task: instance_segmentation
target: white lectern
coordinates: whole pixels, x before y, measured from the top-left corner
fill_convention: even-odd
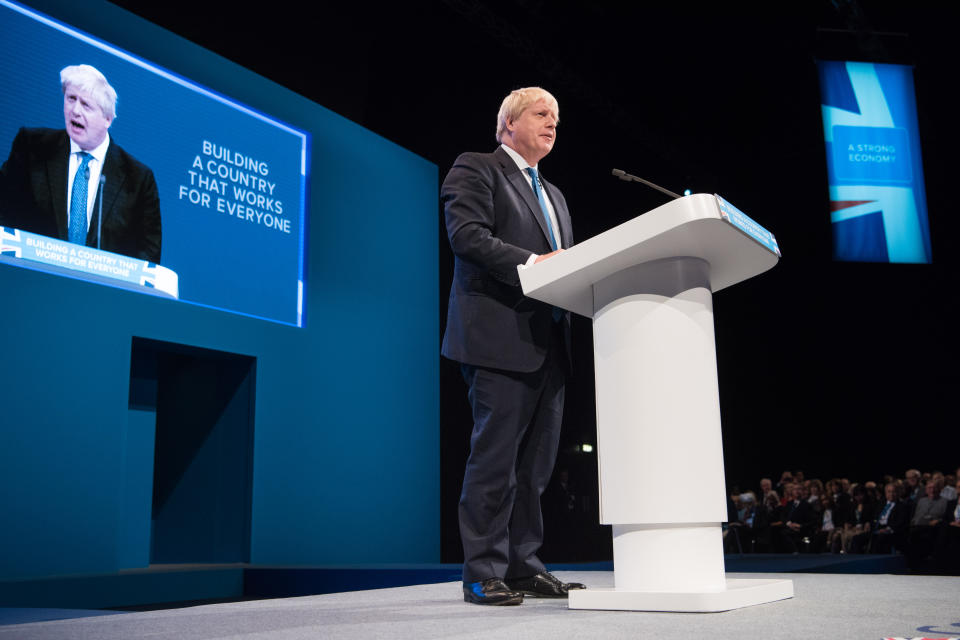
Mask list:
[[[601,523],[613,526],[615,588],[571,591],[569,608],[701,612],[721,611],[793,597],[792,580],[725,579],[721,524],[727,516],[711,293],[773,268],[780,255],[774,236],[717,195],[697,194],[677,199],[530,267],[518,268],[524,294],[593,319]]]

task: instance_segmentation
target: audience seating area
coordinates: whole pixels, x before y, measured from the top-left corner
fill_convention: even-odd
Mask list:
[[[757,490],[737,492],[730,496],[729,508],[730,520],[724,527],[725,551],[729,553],[776,553],[903,554],[912,571],[960,575],[960,507],[956,496],[960,493],[960,468],[953,474],[910,469],[900,478],[888,475],[877,481],[852,482],[846,478],[836,478],[825,481],[805,478],[802,471],[784,472],[776,484],[769,478],[761,479]]]

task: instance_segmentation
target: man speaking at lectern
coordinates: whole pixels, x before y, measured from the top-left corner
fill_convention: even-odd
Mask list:
[[[161,255],[161,217],[157,186],[152,171],[111,140],[108,131],[116,115],[117,94],[100,71],[88,64],[65,67],[60,73],[65,129],[23,128],[18,132],[7,160],[0,169],[0,226],[7,226],[158,263]],[[99,223],[101,209],[104,221]]]
[[[552,149],[556,139],[559,107],[553,95],[537,87],[516,90],[505,98],[499,111],[496,138],[500,145],[493,153],[464,153],[457,158],[441,188],[446,227],[455,262],[442,355],[460,363],[468,388],[474,423],[459,510],[460,531],[464,550],[463,587],[465,601],[480,604],[521,604],[524,594],[545,597],[566,597],[568,590],[584,585],[563,583],[549,573],[536,554],[544,539],[540,497],[550,478],[556,457],[562,416],[565,380],[569,367],[570,314],[523,296],[516,266],[542,261],[572,244],[571,219],[562,193],[540,176],[538,164]]]

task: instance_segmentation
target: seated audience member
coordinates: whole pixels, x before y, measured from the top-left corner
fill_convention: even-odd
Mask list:
[[[909,520],[908,507],[898,500],[897,488],[894,482],[890,482],[884,487],[885,497],[884,505],[877,510],[870,535],[869,548],[870,553],[890,553],[895,549],[903,552]],[[859,544],[863,541],[854,541]]]
[[[891,481],[896,485],[898,500],[902,502],[906,503],[907,486],[905,482],[902,478],[898,478]],[[908,513],[909,511],[909,504],[908,507]]]
[[[834,503],[834,521],[838,526],[852,515],[853,503],[851,495],[849,491],[849,481],[844,479],[836,478],[827,483],[826,491],[832,495]],[[837,521],[839,515],[841,522]],[[843,487],[846,482],[846,489]]]
[[[855,537],[865,533],[869,534],[873,515],[871,506],[867,499],[866,489],[861,485],[857,484],[852,487],[852,507],[845,521],[842,536],[843,552],[850,553],[854,551],[853,542]]]
[[[940,491],[939,485],[935,481],[931,480],[925,484],[925,496],[920,498],[917,503],[911,522],[911,527],[934,526],[942,519],[946,509],[947,501],[939,495]]]
[[[835,502],[838,495],[840,491],[839,484],[839,480],[835,478],[826,481],[824,488],[824,494],[830,496]]]
[[[825,494],[821,501],[820,527],[814,534],[812,547],[815,553],[822,553],[828,551],[835,552],[839,552],[841,543],[840,536],[842,525],[838,526],[834,519],[834,503],[831,495]]]
[[[727,496],[727,518],[726,522],[736,522],[738,519],[738,514],[741,507],[740,500],[741,494],[736,490],[731,494]]]
[[[916,469],[908,469],[903,475],[903,486],[901,489],[901,499],[906,503],[910,510],[910,517],[913,517],[913,510],[917,505],[917,500],[923,497],[923,486],[920,482],[920,471]]]
[[[757,508],[755,493],[749,491],[737,496],[735,501],[738,507],[734,515],[736,519],[731,519],[725,540],[725,552],[748,552],[752,550],[754,545],[754,525],[756,520]]]
[[[783,551],[789,553],[798,553],[804,538],[809,539],[813,532],[814,520],[814,514],[809,502],[803,499],[802,486],[798,483],[788,484],[789,498],[783,508],[781,517],[783,525],[779,532],[779,548]]]
[[[761,478],[760,482],[760,486],[759,501],[762,504],[767,495],[773,490],[772,481],[770,478]]]
[[[764,498],[762,503],[757,508],[754,521],[754,547],[757,552],[773,552],[774,544],[777,533],[782,527],[780,498],[776,491],[771,490]]]
[[[833,523],[836,528],[836,532],[831,538],[830,550],[835,553],[845,553],[843,546],[843,535],[847,524],[854,520],[854,505],[850,494],[842,489],[842,482],[839,478],[827,482],[826,493],[832,496],[833,507],[832,516]]]
[[[822,505],[822,500],[824,492],[824,484],[818,479],[810,479],[806,483],[808,498],[807,499],[811,506],[815,514],[817,522],[821,521]]]
[[[941,491],[940,495],[949,502],[957,499],[957,492],[955,488],[956,482],[956,477],[952,475],[943,476],[941,473],[942,479],[942,484],[943,488]]]
[[[907,554],[908,565],[915,570],[933,551],[937,533],[937,528],[946,513],[947,501],[939,496],[940,488],[935,481],[929,480],[924,487],[926,495],[918,500],[910,524],[907,546]]]

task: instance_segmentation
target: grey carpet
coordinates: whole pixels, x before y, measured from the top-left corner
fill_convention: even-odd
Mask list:
[[[293,640],[325,638],[373,639],[522,638],[531,640],[565,638],[655,638],[659,640],[700,638],[723,639],[762,638],[770,640],[811,638],[960,637],[960,578],[929,576],[805,574],[727,574],[731,577],[774,577],[794,580],[795,598],[723,613],[697,614],[568,610],[565,601],[528,599],[520,607],[483,607],[463,603],[459,582],[281,599],[208,605],[177,609],[0,626],[0,640],[66,639],[127,640],[145,639],[210,640],[227,638]],[[612,572],[556,572],[561,578],[599,587],[613,585]]]

